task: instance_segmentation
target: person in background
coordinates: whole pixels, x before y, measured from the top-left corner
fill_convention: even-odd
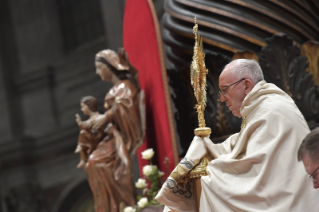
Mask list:
[[[301,144],[298,151],[298,161],[302,161],[304,165],[306,171],[313,182],[313,186],[316,190],[317,189],[319,188],[319,128],[315,128],[317,129],[312,130],[304,139]]]

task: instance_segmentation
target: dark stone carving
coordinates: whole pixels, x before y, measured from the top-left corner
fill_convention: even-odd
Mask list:
[[[285,35],[278,35],[271,38],[267,39],[267,46],[263,48],[260,57],[260,64],[263,70],[265,79],[268,82],[272,82],[289,94],[294,100],[296,104],[303,114],[308,123],[310,128],[313,128],[318,125],[319,119],[318,115],[319,109],[319,90],[317,86],[315,86],[312,74],[306,71],[309,64],[306,56],[300,54],[300,49],[291,38]]]
[[[172,105],[173,103],[175,109],[174,118],[176,122],[176,126],[177,134],[179,137],[181,147],[183,150],[179,156],[180,158],[184,157],[191,141],[191,139],[194,135],[194,130],[198,125],[196,110],[194,108],[195,102],[196,100],[190,83],[189,68],[185,66],[178,70],[175,69],[167,70],[169,80],[170,90],[172,101]]]
[[[308,41],[304,43],[303,43],[301,47],[301,54],[307,56],[307,57],[309,64],[308,68],[307,69],[308,72],[313,74],[314,83],[318,86],[319,84],[319,43],[315,41]]]
[[[312,75],[306,70],[310,61],[311,73],[319,73],[316,57],[313,57],[314,53],[317,55],[316,43],[307,47],[308,57],[308,62],[306,56],[300,56],[300,45],[310,40],[319,40],[319,4],[312,0],[296,1],[248,1],[238,0],[234,1],[182,0],[165,0],[164,6],[166,12],[163,17],[163,39],[166,46],[166,54],[168,58],[174,65],[174,70],[168,70],[171,88],[174,93],[173,102],[177,110],[175,114],[177,130],[182,148],[186,151],[193,136],[193,131],[198,125],[197,117],[193,106],[196,102],[189,80],[189,67],[192,60],[194,41],[192,29],[195,16],[199,25],[198,33],[202,36],[204,49],[206,56],[205,63],[210,72],[207,76],[207,106],[205,112],[206,125],[212,129],[211,139],[215,142],[223,141],[229,135],[240,130],[241,119],[232,116],[224,104],[218,101],[218,77],[224,66],[233,59],[243,58],[259,60],[265,75],[266,81],[274,83],[291,95],[307,120],[311,129],[317,126],[319,121],[318,110],[318,89],[314,84]],[[313,61],[309,60],[311,54]]]
[[[230,57],[235,53],[239,51],[248,50],[254,52],[260,52],[261,48],[266,46],[266,39],[281,32],[290,36],[299,44],[303,43],[309,40],[319,40],[319,3],[313,0],[295,1],[250,1],[238,0],[234,1],[200,0],[166,0],[164,4],[166,13],[164,15],[162,20],[164,28],[163,38],[165,43],[175,50],[168,52],[169,59],[178,56],[178,52],[182,52],[188,54],[192,54],[193,39],[192,28],[194,17],[197,17],[197,21],[199,25],[198,33],[202,36],[206,51],[220,53]],[[188,60],[180,57],[181,63]]]

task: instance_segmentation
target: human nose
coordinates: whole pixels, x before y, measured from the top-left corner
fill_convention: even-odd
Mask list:
[[[220,94],[220,100],[221,102],[225,102],[227,99],[224,95],[220,93],[219,96]]]

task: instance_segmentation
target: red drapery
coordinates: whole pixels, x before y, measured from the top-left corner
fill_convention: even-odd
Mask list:
[[[178,153],[169,95],[165,64],[160,30],[155,9],[151,0],[126,0],[123,28],[123,41],[124,47],[128,53],[130,61],[139,71],[139,78],[141,87],[145,92],[146,116],[146,128],[145,143],[137,150],[140,172],[144,165],[149,163],[141,158],[141,152],[149,148],[153,148],[155,152],[153,161],[162,171],[167,172],[166,177],[174,169],[178,162]],[[167,171],[164,165],[164,157],[168,157],[170,162]]]

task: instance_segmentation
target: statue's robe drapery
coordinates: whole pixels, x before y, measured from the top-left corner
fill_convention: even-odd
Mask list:
[[[304,118],[292,99],[275,85],[261,81],[255,85],[253,89],[245,98],[242,104],[241,111],[243,122],[241,131],[231,136],[221,144],[213,144],[208,137],[204,138],[195,137],[184,159],[191,162],[193,166],[207,153],[214,158],[207,166],[208,175],[200,178],[202,187],[200,201],[200,211],[221,211],[225,212],[232,211],[310,211],[318,207],[319,193],[312,188],[312,183],[305,171],[302,163],[297,161],[297,151],[303,139],[310,131]],[[174,179],[169,177],[156,198],[167,206],[166,211],[197,211],[194,202],[194,198],[186,198],[174,191],[173,185]]]
[[[107,110],[105,114],[110,122],[105,130],[106,136],[98,145],[91,155],[85,169],[88,175],[88,179],[95,201],[95,212],[119,212],[121,208],[136,204],[135,193],[135,188],[132,180],[131,165],[131,160],[130,156],[140,143],[143,136],[141,124],[139,105],[139,94],[133,84],[128,80],[122,80],[111,88],[111,90],[106,95],[104,104]]]
[[[84,121],[79,125],[80,131],[78,138],[78,144],[76,148],[75,153],[78,153],[83,152],[83,155],[84,157],[81,156],[81,160],[87,161],[89,156],[92,152],[96,148],[98,144],[104,137],[105,136],[104,129],[103,127],[99,128],[98,130],[88,129],[85,128],[87,122],[91,121],[91,119]]]

